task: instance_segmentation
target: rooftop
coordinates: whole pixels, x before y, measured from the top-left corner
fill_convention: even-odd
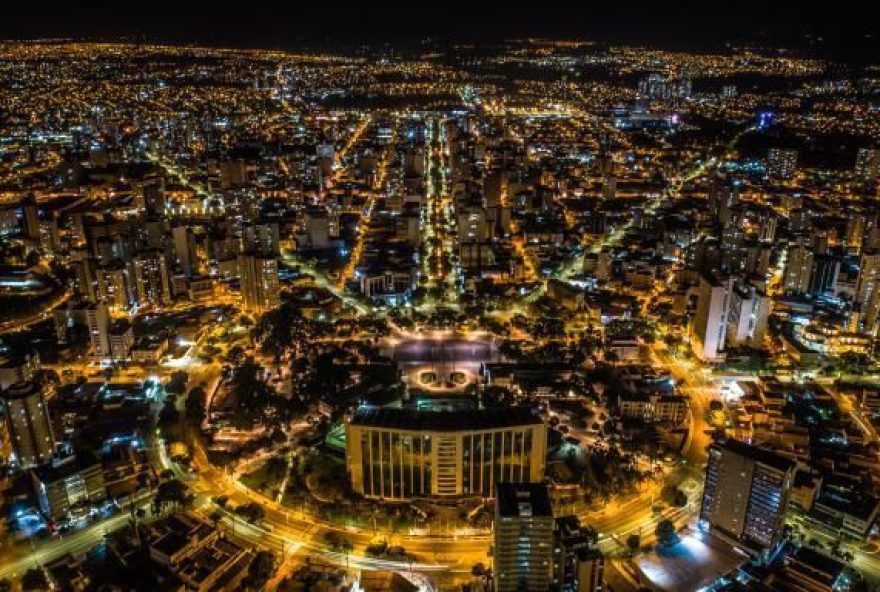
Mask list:
[[[517,407],[456,411],[431,411],[385,407],[381,408],[364,406],[357,410],[350,423],[357,426],[393,428],[417,431],[475,431],[527,425],[537,425],[542,423],[541,419],[532,413],[531,409],[526,407]]]
[[[519,483],[498,483],[497,488],[497,511],[499,517],[552,517],[553,513],[547,487],[541,484]]]
[[[793,470],[796,466],[796,462],[763,448],[750,445],[738,440],[733,439],[729,439],[722,443],[717,445],[726,450],[761,463],[781,471],[786,471]]]

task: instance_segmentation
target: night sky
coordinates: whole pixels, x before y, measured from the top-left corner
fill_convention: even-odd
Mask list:
[[[678,49],[711,50],[721,48],[726,41],[779,45],[830,55],[872,60],[880,58],[879,2],[742,1],[706,0],[702,2],[580,1],[518,3],[445,1],[439,0],[401,2],[321,0],[274,2],[216,0],[212,3],[152,1],[68,1],[63,3],[28,1],[5,4],[0,15],[0,38],[70,37],[109,40],[122,38],[243,47],[295,47],[309,43],[349,46],[367,42],[410,43],[429,36],[435,39],[486,41],[515,36],[543,36],[561,38],[586,38],[631,43],[643,43]]]

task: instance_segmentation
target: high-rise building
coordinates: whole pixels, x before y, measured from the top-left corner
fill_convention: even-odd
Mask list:
[[[109,311],[107,305],[101,302],[90,306],[86,311],[86,320],[90,338],[92,357],[103,359],[112,357],[112,348],[110,331],[111,327],[111,321]]]
[[[595,530],[582,526],[577,516],[570,515],[556,518],[554,530],[553,571],[553,581],[550,589],[554,592],[598,592],[604,589],[604,558],[601,552],[596,548],[597,534]]]
[[[786,263],[783,279],[783,284],[785,292],[796,294],[804,294],[808,292],[809,288],[814,259],[814,254],[811,248],[801,242],[789,248]]]
[[[177,263],[186,276],[190,277],[198,271],[197,266],[198,263],[195,250],[195,240],[191,229],[187,226],[176,226],[172,228],[172,233],[174,252]]]
[[[768,151],[767,166],[767,171],[769,176],[774,178],[783,179],[791,178],[795,171],[797,166],[798,154],[797,150],[787,149],[773,148]]]
[[[243,303],[245,309],[252,312],[262,312],[271,308],[277,304],[279,295],[278,268],[277,260],[273,257],[268,257],[251,253],[242,253],[239,257],[240,290]]]
[[[16,461],[25,468],[39,465],[50,461],[55,447],[48,407],[43,394],[43,388],[38,382],[28,381],[14,384],[0,393],[0,398],[4,404],[7,427]]]
[[[313,249],[324,249],[329,246],[330,228],[330,218],[326,210],[314,208],[306,211],[305,221],[306,231],[308,235],[308,246]]]
[[[711,274],[702,274],[700,278],[699,293],[696,310],[690,330],[692,347],[694,352],[700,359],[710,361],[720,358],[723,354],[727,329],[728,314],[734,278],[718,278]]]
[[[554,518],[547,488],[544,484],[528,483],[500,483],[497,487],[495,511],[493,557],[496,592],[545,592],[551,589],[553,566]]]
[[[830,254],[816,255],[814,258],[813,269],[810,281],[809,291],[813,296],[831,295],[835,294],[837,290],[837,283],[841,265],[841,259],[838,255]]]
[[[856,176],[860,179],[866,181],[875,181],[880,175],[880,149],[872,148],[860,148],[857,153],[854,171]]]
[[[40,238],[40,223],[37,203],[32,195],[21,201],[24,236],[32,241],[38,241]]]
[[[152,250],[139,253],[132,260],[135,291],[139,306],[162,306],[171,303],[171,294],[170,279],[165,258],[162,252],[157,250]]]
[[[486,211],[483,207],[472,206],[459,208],[457,213],[458,231],[459,240],[462,242],[468,242],[479,241],[488,239],[488,226],[486,220]]]
[[[717,221],[721,227],[726,227],[730,221],[732,211],[739,201],[739,192],[738,187],[727,178],[716,176],[711,181],[708,194],[709,209],[714,215]]]
[[[726,345],[734,347],[747,347],[761,350],[766,333],[771,300],[767,295],[750,285],[737,284],[731,292],[730,306],[728,314]]]
[[[120,262],[116,262],[115,264],[96,270],[96,275],[98,291],[98,297],[109,306],[121,310],[125,310],[129,308],[133,301],[133,297],[129,282],[128,269]]]
[[[252,251],[266,256],[273,255],[277,255],[280,251],[280,232],[278,223],[274,222],[262,222],[251,225],[248,225],[243,228],[243,234],[244,250],[249,252]]]
[[[701,525],[721,537],[741,546],[746,550],[759,555],[774,548],[782,537],[787,504],[796,466],[795,462],[768,450],[731,439],[721,443],[714,443],[710,449],[700,516]]]
[[[496,410],[478,410],[465,412],[425,411],[408,409],[361,407],[346,424],[346,460],[353,490],[366,497],[396,500],[430,497],[445,498],[468,497],[492,497],[496,484],[504,482],[540,482],[544,476],[547,431],[544,422],[527,408],[515,407]]]
[[[690,79],[684,76],[668,79],[662,73],[652,73],[639,81],[638,92],[640,97],[651,99],[656,99],[689,98],[692,92],[692,83]]]
[[[859,270],[853,300],[856,304],[864,305],[871,301],[872,296],[876,288],[877,281],[880,280],[880,251],[863,251],[859,260]]]
[[[135,206],[140,210],[155,214],[160,214],[164,213],[165,207],[165,185],[163,177],[152,177],[142,181],[132,183],[132,193]]]

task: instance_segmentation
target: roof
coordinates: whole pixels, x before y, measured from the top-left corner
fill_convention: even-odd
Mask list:
[[[870,520],[875,513],[880,502],[877,497],[866,493],[857,488],[850,489],[833,483],[824,483],[816,504],[854,517],[864,521]]]
[[[546,486],[542,484],[518,483],[498,483],[497,488],[497,511],[499,517],[552,517],[553,513],[548,491]]]
[[[55,465],[44,465],[34,468],[32,471],[35,477],[44,484],[53,483],[79,473],[83,473],[90,470],[102,470],[101,465],[95,457],[89,453],[80,452],[79,454],[64,463]]]
[[[529,407],[516,407],[485,409],[462,411],[431,411],[384,407],[369,407],[363,406],[356,411],[350,423],[357,426],[403,429],[413,431],[476,431],[528,425],[538,425],[544,423],[539,417],[533,414]]]
[[[795,462],[787,458],[766,449],[750,445],[738,440],[732,439],[728,439],[720,445],[722,448],[780,471],[786,471],[793,470],[796,466]]]
[[[825,582],[831,585],[846,567],[845,564],[831,557],[807,547],[803,546],[797,549],[790,557],[790,561],[787,566],[787,569],[799,572],[806,572],[813,578]]]

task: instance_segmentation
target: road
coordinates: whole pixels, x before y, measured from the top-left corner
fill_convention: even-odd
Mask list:
[[[105,520],[96,523],[78,531],[34,545],[32,552],[26,556],[0,563],[0,579],[19,577],[27,570],[36,567],[45,565],[67,554],[78,556],[83,555],[90,549],[102,541],[105,535],[125,526],[130,521],[130,514],[126,505],[125,510]],[[147,501],[152,495],[145,495],[140,498],[138,508],[147,509],[151,503]]]

